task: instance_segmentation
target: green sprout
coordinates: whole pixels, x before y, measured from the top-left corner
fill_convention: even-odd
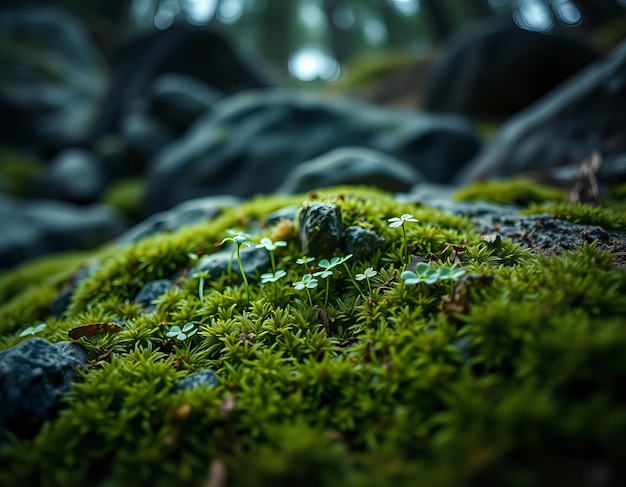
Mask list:
[[[372,268],[374,267],[368,267],[361,273],[356,274],[355,279],[357,281],[361,281],[366,280],[370,294],[370,295],[373,293],[372,290],[370,279],[376,275],[377,275],[377,271]]]
[[[229,241],[235,243],[233,253],[236,252],[239,269],[243,280],[246,291],[247,299],[247,304],[249,305],[251,300],[250,295],[250,291],[248,282],[247,277],[244,271],[242,262],[241,258],[240,249],[243,244],[247,247],[254,247],[254,244],[249,241],[246,235],[242,234],[238,234],[231,237],[224,238],[222,241],[215,244],[216,246],[220,246]],[[233,254],[231,254],[231,258],[229,262],[229,273],[232,269],[231,265]]]
[[[271,263],[272,271],[275,275],[276,271],[274,252],[277,247],[287,247],[287,242],[280,240],[274,242],[271,238],[266,237],[261,239],[261,241],[256,246],[256,248],[265,248],[270,254]]]
[[[417,264],[415,272],[411,271],[405,271],[400,275],[407,285],[414,285],[423,282],[429,285],[433,284],[439,280],[451,280],[456,282],[462,276],[467,272],[464,269],[458,268],[454,265],[449,268],[444,268],[432,269],[428,263],[422,262]]]
[[[34,326],[30,326],[23,330],[19,335],[19,337],[24,337],[30,335],[34,335],[39,333],[48,327],[46,323],[41,323],[38,325]]]
[[[420,221],[416,219],[410,214],[406,213],[398,217],[393,217],[388,219],[389,227],[392,228],[402,227],[403,237],[403,246],[406,263],[407,266],[410,260],[407,241],[405,225],[406,222],[414,222],[416,223]]]
[[[167,337],[175,337],[177,340],[182,341],[186,340],[189,337],[193,336],[197,331],[193,322],[187,322],[182,329],[177,325],[172,326],[169,332],[165,333]]]
[[[293,283],[294,288],[299,291],[304,290],[306,291],[308,296],[310,305],[313,306],[312,298],[309,290],[318,287],[318,280],[314,278],[311,274],[304,274],[301,280]]]
[[[323,270],[313,273],[313,276],[322,278],[326,280],[326,285],[324,305],[326,306],[328,300],[330,283],[329,277],[332,277],[334,273],[333,268],[337,267],[343,263],[353,255],[351,254],[344,257],[333,257],[330,261],[327,259],[323,259],[318,262],[318,267],[322,268]]]
[[[278,296],[277,285],[277,281],[281,279],[287,275],[286,271],[282,270],[278,270],[278,271],[270,273],[265,273],[260,276],[261,280],[261,284],[270,283],[270,282],[274,284],[274,290],[275,298],[279,297]]]
[[[209,273],[205,271],[199,271],[192,274],[192,278],[200,279],[199,280],[199,285],[198,290],[199,298],[202,302],[203,298],[203,292],[204,288],[205,280],[206,279],[210,277]]]

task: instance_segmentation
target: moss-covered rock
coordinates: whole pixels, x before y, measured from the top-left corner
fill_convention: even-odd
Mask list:
[[[72,278],[48,262],[27,264],[0,280],[4,303],[0,309],[0,348],[6,349],[31,337],[19,335],[28,327],[43,322],[48,326],[36,335],[53,343],[67,339],[68,331],[82,326],[79,340],[91,361],[61,400],[64,408],[30,437],[6,431],[0,441],[0,483],[9,485],[118,486],[147,485],[450,485],[620,485],[625,481],[626,393],[626,273],[615,265],[615,257],[592,241],[552,259],[531,253],[504,237],[497,240],[480,238],[469,219],[426,207],[397,202],[393,195],[369,189],[344,187],[321,190],[312,195],[260,197],[221,212],[214,220],[147,237],[125,248],[108,248],[98,253],[98,265],[72,288],[70,303],[62,316],[50,316],[50,305]],[[303,256],[297,218],[266,221],[267,216],[285,207],[308,208],[315,202],[338,206],[343,230],[358,227],[380,236],[380,247],[365,258],[350,257],[345,248],[346,234],[333,255]],[[200,257],[221,251],[214,245],[232,234],[230,230],[252,244],[268,238],[287,242],[273,247],[269,266],[249,280],[250,302],[235,259],[231,272],[214,276],[191,272]],[[403,279],[407,249],[415,262],[429,261],[430,268],[462,267],[465,276],[411,284]],[[147,310],[136,298],[147,283],[164,279],[172,282]],[[176,386],[182,379],[200,371],[215,371],[219,383],[185,389]],[[393,227],[387,220],[407,214],[420,221]],[[377,274],[359,277],[370,266]]]

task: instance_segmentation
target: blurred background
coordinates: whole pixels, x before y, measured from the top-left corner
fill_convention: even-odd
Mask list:
[[[0,269],[35,255],[71,248],[93,246],[118,234],[133,223],[197,195],[234,194],[243,197],[270,192],[294,166],[343,145],[342,137],[351,144],[379,150],[412,164],[427,181],[446,182],[490,140],[506,120],[534,103],[570,77],[620,44],[626,32],[626,0],[89,0],[30,1],[4,0],[0,9],[0,217]],[[311,91],[327,96],[315,102],[322,112],[314,117],[299,95],[247,98],[238,95],[260,89]],[[447,114],[454,118],[420,118],[420,135],[406,134],[418,113]],[[332,106],[331,96],[344,95],[371,105]],[[456,156],[445,177],[432,169]],[[71,239],[72,231],[89,223],[93,226]],[[311,146],[303,149],[303,134],[313,134]],[[395,131],[380,137],[392,124]],[[125,221],[106,213],[111,209]],[[452,156],[444,149],[459,148]],[[241,145],[255,148],[242,153]],[[271,162],[275,174],[265,171]]]

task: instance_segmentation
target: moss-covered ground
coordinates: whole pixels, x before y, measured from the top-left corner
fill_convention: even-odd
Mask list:
[[[392,195],[364,188],[337,188],[318,191],[316,195],[259,197],[236,208],[226,209],[213,221],[146,238],[126,248],[107,247],[96,254],[43,259],[20,267],[0,278],[0,348],[7,348],[29,338],[19,336],[25,328],[45,322],[48,326],[36,336],[55,342],[68,339],[68,329],[89,323],[117,321],[125,330],[80,338],[91,360],[62,399],[65,407],[32,436],[7,434],[0,446],[0,485],[85,486],[183,485],[212,486],[382,486],[519,486],[626,485],[626,271],[616,266],[613,254],[600,251],[593,242],[554,258],[534,255],[504,239],[496,245],[482,240],[468,220],[426,207],[397,202]],[[344,227],[358,225],[384,236],[384,246],[365,260],[348,259],[329,279],[307,293],[293,287],[305,272],[316,272],[321,255],[306,268],[295,261],[302,257],[295,227],[262,225],[269,212],[313,198],[340,206]],[[251,233],[254,243],[265,237],[285,240],[288,246],[275,249],[276,265],[287,273],[274,284],[249,275],[251,302],[235,273],[207,279],[200,299],[198,278],[186,273],[193,263],[188,254],[205,255],[221,250],[214,245],[228,236],[227,229]],[[420,221],[405,223],[407,249],[436,267],[460,266],[467,272],[461,279],[408,285],[400,276],[405,264],[403,231],[389,226],[387,219],[409,213]],[[93,257],[100,262],[98,269],[78,285],[64,316],[50,316],[50,304],[79,267]],[[145,283],[162,278],[172,279],[175,286],[156,301],[156,311],[144,313],[134,298]],[[175,392],[174,381],[207,367],[218,373],[220,385]],[[166,335],[173,325],[182,327],[191,321],[199,331],[182,341]],[[604,210],[582,208],[573,212],[589,221]],[[352,278],[370,267],[378,272],[369,282]],[[533,192],[531,200],[540,205],[552,193]],[[619,229],[624,218],[610,214]]]

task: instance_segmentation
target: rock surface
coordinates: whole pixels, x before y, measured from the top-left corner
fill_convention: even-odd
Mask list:
[[[354,146],[376,149],[404,161],[428,180],[446,181],[476,153],[480,143],[470,124],[464,119],[452,116],[436,116],[405,110],[384,108],[351,98],[282,89],[248,92],[228,97],[215,104],[209,113],[199,118],[183,136],[160,153],[148,171],[146,211],[150,213],[167,209],[183,200],[204,195],[228,193],[244,197],[273,192],[297,165],[339,147]]]
[[[69,389],[71,383],[76,377],[77,368],[87,363],[87,355],[82,345],[72,342],[61,342],[53,344],[39,338],[33,338],[11,348],[0,352],[0,412],[0,427],[19,428],[28,423],[51,418],[59,407],[61,395]]]
[[[600,174],[604,171],[611,172],[625,150],[624,137],[626,129],[626,81],[626,40],[606,56],[593,64],[526,110],[508,120],[491,143],[454,178],[454,182],[460,184],[483,179],[498,178],[565,165],[579,166],[593,150],[599,150],[604,159]]]

